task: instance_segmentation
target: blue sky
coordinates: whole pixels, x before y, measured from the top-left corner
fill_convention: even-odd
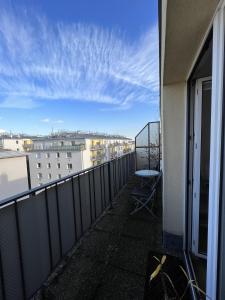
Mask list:
[[[0,1],[0,131],[24,132],[31,134],[48,134],[52,129],[81,130],[86,130],[121,134],[132,137],[149,121],[159,120],[158,48],[157,7],[157,0],[66,0],[62,1],[44,0],[22,0]]]

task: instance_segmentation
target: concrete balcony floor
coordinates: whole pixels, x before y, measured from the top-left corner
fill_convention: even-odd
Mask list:
[[[156,220],[145,210],[143,210],[133,216],[129,214],[132,209],[132,203],[130,200],[130,192],[137,183],[137,179],[133,177],[122,191],[116,200],[112,209],[107,211],[89,232],[84,237],[68,259],[66,266],[58,270],[58,274],[51,279],[43,290],[41,299],[102,299],[143,299],[146,276],[146,270],[149,250],[162,251],[161,228],[161,216]],[[161,214],[161,195],[158,193],[154,211],[159,217]]]

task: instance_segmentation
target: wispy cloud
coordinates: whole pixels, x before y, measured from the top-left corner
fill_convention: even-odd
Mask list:
[[[152,28],[137,40],[133,42],[128,41],[123,33],[116,31],[108,31],[93,25],[76,24],[50,23],[43,17],[27,15],[26,13],[15,14],[1,10],[0,15],[0,107],[33,108],[42,104],[44,100],[57,100],[86,101],[106,104],[104,109],[127,109],[135,103],[148,103],[157,99],[159,90],[158,81],[158,43],[157,28]]]
[[[53,120],[49,118],[44,118],[39,121],[45,123],[59,124],[63,124],[64,122],[64,121],[60,119],[56,120]]]
[[[49,123],[50,121],[50,119],[49,118],[46,118],[39,120],[44,123]]]
[[[64,121],[60,119],[53,122],[56,124],[63,124],[64,122]]]

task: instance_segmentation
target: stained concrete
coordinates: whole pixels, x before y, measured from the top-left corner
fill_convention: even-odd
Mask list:
[[[74,252],[61,272],[50,281],[43,290],[42,299],[48,300],[55,299],[80,299],[123,299],[136,300],[143,299],[148,255],[149,250],[162,251],[161,226],[161,197],[159,192],[155,209],[158,219],[153,218],[148,212],[143,210],[133,216],[129,214],[132,209],[132,202],[130,198],[130,193],[133,187],[137,182],[132,179],[117,199],[113,206],[88,233],[83,239],[80,245]]]

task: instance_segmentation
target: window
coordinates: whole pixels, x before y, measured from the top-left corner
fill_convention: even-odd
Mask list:
[[[62,140],[60,143],[61,146],[64,146],[64,142]]]
[[[71,145],[74,146],[76,145],[75,141],[71,141]]]
[[[67,152],[66,156],[67,158],[71,158],[72,157],[72,153],[71,152]]]
[[[47,167],[48,169],[51,168],[51,163],[47,163]]]
[[[46,158],[50,158],[50,153],[46,153]]]
[[[41,153],[36,153],[36,158],[39,159],[41,158]]]
[[[51,177],[51,173],[48,174],[48,179],[51,179],[52,175]]]
[[[41,163],[37,163],[37,168],[41,168]]]
[[[67,165],[67,169],[72,169],[72,164],[70,163],[68,164]]]
[[[60,153],[58,151],[56,154],[56,158],[59,158],[60,157]]]
[[[19,148],[17,148],[17,151],[19,151]]]
[[[60,163],[57,163],[57,168],[60,169]]]
[[[38,179],[41,179],[42,177],[42,173],[38,173],[37,176]]]
[[[58,179],[61,179],[61,174],[58,174]]]
[[[16,144],[18,144],[19,143],[17,139]]]

